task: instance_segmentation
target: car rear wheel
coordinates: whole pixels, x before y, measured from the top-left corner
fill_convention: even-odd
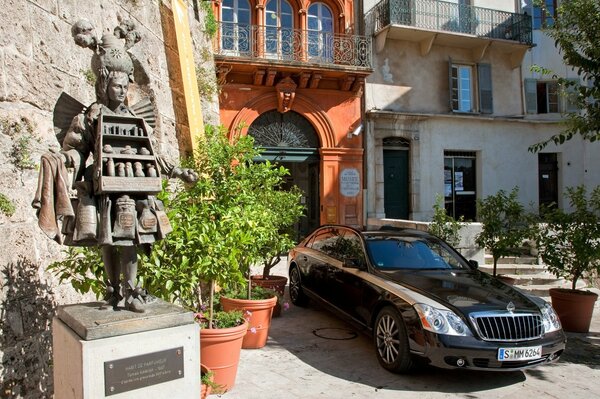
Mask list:
[[[301,277],[300,272],[297,266],[292,266],[289,273],[290,280],[289,285],[289,290],[290,298],[293,304],[299,306],[306,306],[308,302],[308,297],[304,294],[301,283]]]
[[[413,368],[414,364],[410,354],[406,329],[401,317],[397,311],[390,307],[385,307],[379,313],[376,319],[374,331],[374,343],[378,360],[382,367],[390,371],[397,373],[404,373],[409,371]]]

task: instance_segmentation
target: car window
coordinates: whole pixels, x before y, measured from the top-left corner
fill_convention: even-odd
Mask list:
[[[324,253],[342,262],[350,260],[364,265],[365,260],[361,242],[357,234],[352,231],[344,229],[332,228],[330,229],[325,229],[314,237],[314,240],[308,244],[311,248]]]
[[[339,259],[344,262],[350,261],[356,265],[356,266],[365,264],[365,257],[360,237],[353,231],[347,230],[344,234],[342,241],[339,242],[339,250],[338,252],[340,257]]]
[[[326,248],[334,242],[337,236],[337,230],[329,229],[324,229],[317,233],[311,241],[307,244],[307,248],[308,247],[321,252],[327,252]]]
[[[388,237],[379,236],[375,237],[368,237],[366,241],[369,255],[374,266],[381,269],[420,269],[424,270],[441,269],[461,269],[466,267],[455,254],[439,243],[435,241],[419,237],[402,237],[398,236]]]

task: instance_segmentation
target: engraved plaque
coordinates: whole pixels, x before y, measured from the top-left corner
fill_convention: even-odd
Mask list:
[[[104,362],[105,397],[173,380],[184,377],[183,347],[176,348],[112,361]]]

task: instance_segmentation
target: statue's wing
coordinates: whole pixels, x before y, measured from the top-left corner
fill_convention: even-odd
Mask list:
[[[55,105],[53,113],[53,123],[56,136],[61,146],[64,138],[75,116],[85,111],[86,107],[77,100],[66,93],[62,92]]]
[[[156,116],[154,111],[154,107],[150,99],[146,98],[141,100],[132,106],[130,108],[133,113],[137,116],[142,118],[154,129],[156,126]]]

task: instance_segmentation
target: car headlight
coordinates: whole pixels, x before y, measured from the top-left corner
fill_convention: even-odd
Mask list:
[[[540,309],[542,315],[542,319],[544,327],[544,332],[547,333],[559,330],[561,329],[561,324],[559,319],[556,313],[550,304],[545,303]]]
[[[439,309],[433,307],[429,305],[417,303],[413,306],[419,315],[420,320],[424,328],[435,333],[442,334],[460,336],[473,336],[470,330],[463,320],[452,311]]]

